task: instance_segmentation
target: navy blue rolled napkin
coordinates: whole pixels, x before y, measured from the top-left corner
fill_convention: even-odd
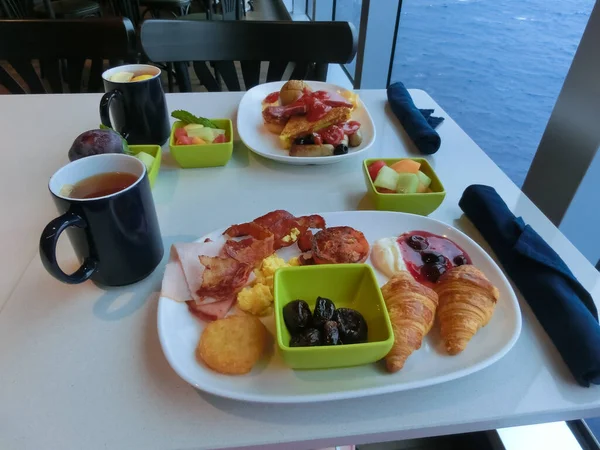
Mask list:
[[[597,310],[591,296],[579,282],[556,252],[528,225],[520,218],[515,217],[502,199],[492,187],[481,185],[471,185],[465,191],[459,203],[460,207],[490,245],[507,273],[516,285],[559,352],[578,383],[587,388],[591,383],[600,385],[600,328]]]
[[[390,85],[387,90],[388,101],[393,112],[399,120],[410,138],[415,144],[421,153],[430,154],[436,153],[442,143],[439,135],[434,129],[444,118],[431,117],[432,110],[424,110],[421,112],[415,105],[409,93],[401,82],[397,82]],[[431,119],[431,124],[427,121]]]

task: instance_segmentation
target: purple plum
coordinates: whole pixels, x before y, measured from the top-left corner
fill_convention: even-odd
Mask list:
[[[109,129],[96,129],[89,130],[79,135],[74,141],[68,153],[69,160],[72,161],[85,157],[99,154],[112,153],[124,153],[124,139],[116,132]]]

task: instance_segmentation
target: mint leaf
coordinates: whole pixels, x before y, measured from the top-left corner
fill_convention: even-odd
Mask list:
[[[176,110],[171,113],[171,117],[186,123],[191,124],[189,123],[196,124],[200,124],[208,128],[219,129],[216,125],[208,119],[202,117],[198,117],[192,114],[187,111],[181,110]]]

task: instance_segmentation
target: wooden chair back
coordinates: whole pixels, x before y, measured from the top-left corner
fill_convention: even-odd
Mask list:
[[[357,33],[352,24],[345,22],[214,21],[148,20],[141,26],[141,44],[150,60],[160,62],[185,62],[194,61],[194,69],[201,83],[210,91],[222,91],[221,78],[229,91],[242,91],[238,69],[247,91],[260,83],[261,63],[267,63],[266,82],[283,80],[286,73],[290,74],[288,79],[303,79],[325,81],[329,63],[345,64],[353,60],[357,47]],[[180,90],[190,90],[191,86],[180,86]],[[294,64],[288,69],[290,63]]]
[[[86,83],[88,92],[102,91],[101,75],[104,69],[104,60],[110,60],[117,64],[121,61],[129,61],[133,58],[136,38],[132,23],[127,18],[102,18],[98,19],[57,20],[0,20],[0,82],[9,92],[17,94],[32,93],[63,93],[65,84],[71,93],[82,92],[82,82]],[[87,59],[91,60],[88,79],[84,81],[85,65]],[[39,72],[41,68],[47,83],[43,82]]]

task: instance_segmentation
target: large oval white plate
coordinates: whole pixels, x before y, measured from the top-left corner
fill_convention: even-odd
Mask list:
[[[422,348],[411,355],[403,369],[395,374],[388,374],[379,363],[350,368],[328,370],[294,371],[288,368],[277,353],[274,344],[268,354],[247,376],[225,376],[212,371],[195,359],[194,351],[204,326],[203,322],[191,315],[186,305],[163,297],[158,302],[158,329],[160,341],[167,360],[180,377],[198,389],[220,396],[240,400],[269,403],[294,403],[333,400],[367,396],[417,388],[453,380],[480,370],[497,361],[509,351],[518,338],[521,328],[521,314],[516,296],[503,272],[483,249],[466,235],[450,226],[426,217],[401,213],[368,211],[348,211],[322,214],[329,226],[348,225],[362,231],[370,243],[380,238],[398,235],[410,230],[423,230],[449,237],[463,248],[472,258],[474,265],[481,269],[500,292],[500,299],[490,323],[476,334],[464,352],[456,356],[448,356],[443,350],[435,327],[425,339]],[[286,259],[300,253],[295,245],[277,252]],[[201,238],[219,238],[224,228]],[[381,285],[388,279],[381,274],[377,273]],[[266,325],[273,332],[273,323],[270,319]],[[253,218],[241,218],[241,223]]]
[[[250,150],[259,155],[269,159],[292,165],[319,165],[336,163],[361,153],[371,146],[375,138],[375,126],[369,113],[362,101],[359,102],[359,107],[352,113],[352,120],[360,121],[363,141],[359,147],[350,149],[348,154],[325,157],[290,157],[288,150],[282,148],[279,136],[269,132],[265,127],[262,116],[262,102],[267,95],[280,89],[286,81],[279,81],[259,85],[246,92],[238,106],[237,129],[241,140]],[[345,89],[337,85],[314,81],[306,81],[315,90],[324,90],[332,92]]]

